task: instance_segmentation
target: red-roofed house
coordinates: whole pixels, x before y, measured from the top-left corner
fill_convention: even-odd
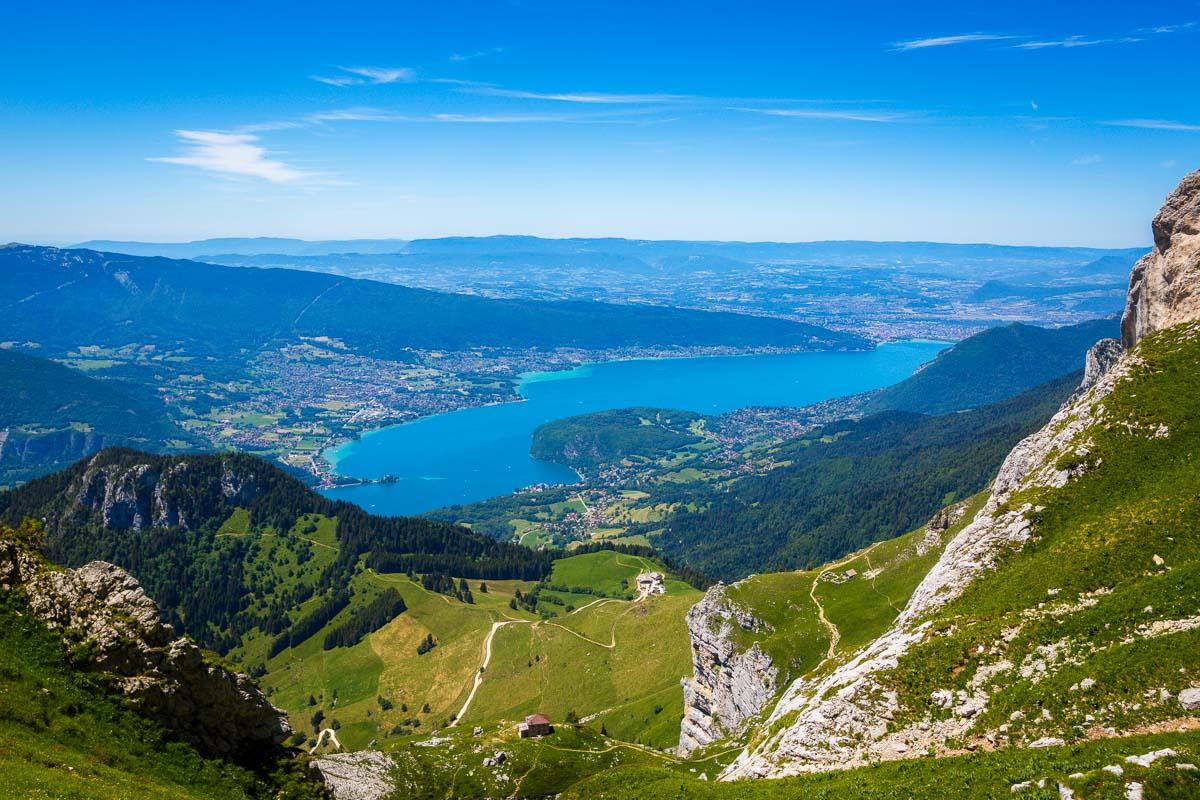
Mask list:
[[[538,713],[526,717],[524,721],[518,725],[519,734],[521,738],[528,738],[548,735],[553,733],[553,728],[548,717],[542,714]]]

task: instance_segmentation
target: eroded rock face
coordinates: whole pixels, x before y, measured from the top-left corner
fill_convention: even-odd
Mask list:
[[[1167,199],[1153,221],[1154,249],[1136,263],[1131,274],[1128,298],[1121,325],[1123,344],[1127,349],[1149,333],[1200,318],[1200,169],[1186,176]]]
[[[1122,343],[1115,339],[1107,338],[1097,341],[1086,353],[1084,375],[1078,391],[1082,392],[1095,385],[1102,375],[1109,371],[1123,353]]]
[[[98,560],[73,570],[47,570],[25,545],[10,539],[0,539],[0,583],[9,588],[23,586],[31,612],[65,639],[70,654],[82,667],[111,674],[137,711],[163,725],[205,753],[244,759],[278,747],[292,733],[285,712],[272,706],[247,675],[231,671],[213,662],[189,638],[176,637],[172,627],[160,621],[159,608],[132,576],[118,567]]]
[[[779,670],[756,642],[747,649],[739,649],[733,638],[734,630],[761,631],[766,624],[728,600],[723,583],[708,589],[702,600],[690,610],[687,617],[693,657],[693,677],[683,679],[684,709],[678,752],[683,755],[736,732],[746,720],[762,712],[778,690]]]
[[[143,463],[115,463],[101,455],[91,460],[73,486],[75,505],[68,510],[68,521],[76,517],[71,516],[82,512],[99,519],[103,526],[115,530],[179,527],[188,528],[196,513],[197,497],[219,498],[232,505],[245,506],[261,494],[260,476],[251,470],[236,469],[227,463],[222,465],[220,474],[196,475],[187,461],[171,461],[160,458],[149,459]]]
[[[382,800],[390,795],[397,788],[390,775],[397,765],[390,757],[380,752],[368,751],[335,754],[323,757],[313,762],[312,766],[320,775],[335,800]]]

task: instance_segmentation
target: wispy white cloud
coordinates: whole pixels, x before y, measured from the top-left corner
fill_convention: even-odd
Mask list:
[[[754,113],[770,116],[822,120],[845,121],[873,123],[893,123],[911,120],[914,114],[903,112],[845,109],[807,109],[735,107],[730,110],[747,113]]]
[[[453,62],[463,62],[494,55],[500,54],[504,52],[504,47],[493,47],[472,52],[460,53],[454,53],[449,56],[449,60]]]
[[[298,184],[318,178],[316,173],[300,169],[269,156],[267,150],[258,143],[259,137],[251,133],[236,133],[216,131],[176,130],[175,134],[184,146],[184,152],[177,156],[147,158],[153,162],[189,166],[226,176],[256,178],[279,184]]]
[[[1138,29],[1127,34],[1104,36],[1074,35],[1051,38],[1017,34],[972,33],[916,39],[892,43],[892,50],[906,51],[983,42],[1009,41],[1008,47],[1025,50],[1057,49],[1067,49],[1105,45],[1127,44],[1145,41],[1147,37],[1191,31],[1200,31],[1200,22],[1186,22]]]
[[[388,110],[368,107],[358,107],[315,112],[304,115],[301,119],[306,123],[315,124],[346,121],[371,122],[382,122],[402,120],[404,116]]]
[[[426,121],[452,123],[497,124],[562,123],[577,123],[610,124],[624,121],[631,122],[629,116],[618,114],[518,114],[479,114],[437,113],[427,116],[409,118],[413,121]]]
[[[1136,33],[1161,34],[1168,34],[1196,30],[1200,29],[1200,23],[1193,21],[1189,22],[1156,26],[1148,28],[1139,29]]]
[[[349,76],[331,76],[313,75],[309,76],[314,80],[328,85],[342,87],[357,85],[364,83],[363,79]]]
[[[969,33],[963,34],[924,38],[902,41],[893,43],[892,49],[899,51],[905,51],[983,42],[988,42],[1027,38],[1009,34],[983,33]]]
[[[343,71],[360,76],[374,84],[388,84],[398,82],[411,82],[417,79],[415,70],[405,67],[394,68],[372,67],[339,67]]]
[[[1107,121],[1103,123],[1112,126],[1168,131],[1187,132],[1200,132],[1200,124],[1186,123],[1172,120],[1152,119],[1124,119]]]
[[[1090,154],[1075,158],[1070,162],[1074,166],[1088,166],[1102,163],[1104,160],[1103,156],[1096,154]]]
[[[1036,50],[1051,48],[1070,48],[1087,47],[1103,45],[1135,43],[1145,40],[1138,37],[1126,36],[1103,38],[1090,38],[1079,34],[1061,39],[1047,40],[1035,40],[1013,45],[1016,49]]]
[[[659,93],[637,94],[578,92],[560,93],[547,93],[510,89],[492,86],[473,86],[466,89],[472,93],[488,96],[518,99],[540,100],[584,104],[639,104],[683,102],[698,99],[690,95],[668,94]]]
[[[336,68],[344,74],[330,76],[326,75],[315,75],[309,76],[314,80],[329,85],[343,87],[368,84],[375,85],[402,82],[414,82],[417,78],[417,74],[412,68],[404,67],[377,67],[373,66],[345,67]]]

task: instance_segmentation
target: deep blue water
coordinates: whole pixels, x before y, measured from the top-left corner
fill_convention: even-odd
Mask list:
[[[637,406],[677,408],[715,414],[749,406],[799,406],[886,386],[902,380],[948,345],[936,342],[908,341],[885,344],[869,352],[808,353],[627,361],[587,365],[569,371],[526,374],[518,389],[527,401],[460,410],[370,432],[328,454],[338,474],[363,478],[398,477],[400,482],[349,486],[325,491],[329,497],[353,502],[376,514],[414,514],[444,506],[480,500],[540,482],[575,482],[573,470],[529,457],[531,434],[540,423],[592,411]]]

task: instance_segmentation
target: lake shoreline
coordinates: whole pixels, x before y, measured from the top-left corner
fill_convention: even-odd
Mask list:
[[[321,489],[340,499],[351,499],[380,513],[408,514],[511,492],[534,483],[571,484],[578,481],[577,471],[529,457],[529,437],[537,424],[599,410],[643,405],[686,409],[714,415],[750,406],[797,407],[880,388],[900,381],[951,343],[896,340],[865,351],[800,351],[646,356],[581,363],[568,369],[527,371],[515,377],[517,397],[462,408],[376,428],[321,450],[330,467]]]
[[[518,396],[505,400],[496,400],[446,411],[423,414],[402,422],[391,422],[350,435],[330,435],[310,463],[309,473],[313,476],[316,489],[329,489],[382,483],[381,479],[373,479],[340,474],[337,469],[337,452],[352,444],[362,441],[378,433],[433,418],[495,406],[518,404],[529,400],[519,392],[527,384],[571,379],[574,373],[580,373],[591,367],[624,363],[671,361],[697,359],[733,359],[754,356],[826,353],[871,352],[896,343],[941,344],[948,346],[953,342],[928,339],[894,339],[872,342],[871,350],[813,350],[801,348],[754,347],[728,352],[726,348],[707,348],[718,352],[690,352],[675,354],[618,356],[614,358],[583,361],[567,369],[555,368],[527,370],[509,378],[515,385]]]

